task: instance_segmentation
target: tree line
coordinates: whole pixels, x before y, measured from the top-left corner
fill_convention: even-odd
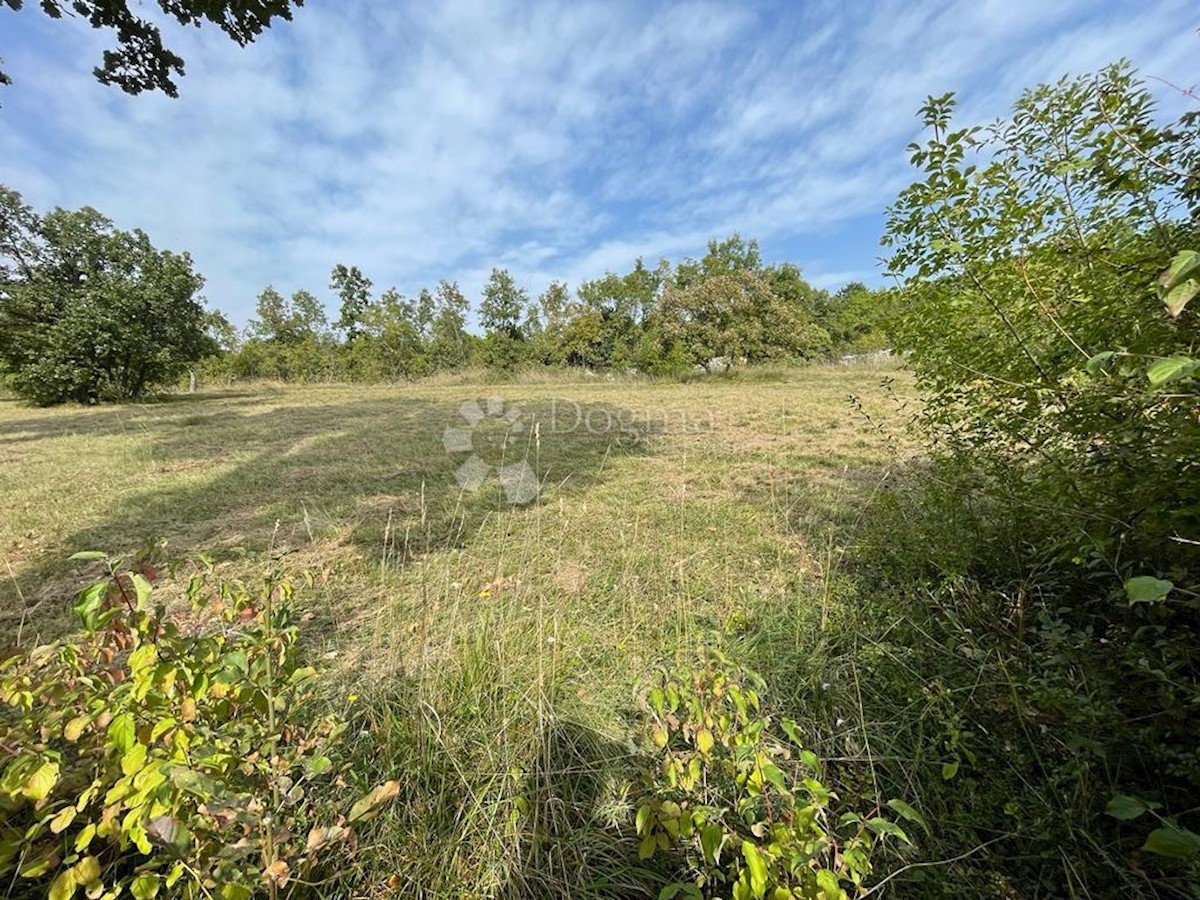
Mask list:
[[[443,280],[409,298],[393,287],[379,292],[358,267],[339,264],[332,269],[329,287],[339,302],[339,317],[330,324],[323,306],[312,292],[300,289],[287,298],[270,285],[258,296],[255,316],[241,334],[229,327],[217,338],[223,351],[205,362],[207,375],[231,379],[274,378],[285,380],[395,380],[472,367],[503,371],[542,366],[577,367],[668,376],[758,362],[803,362],[837,353],[876,350],[888,344],[882,320],[889,294],[855,282],[834,293],[812,287],[794,264],[764,265],[757,242],[737,235],[709,242],[705,256],[675,265],[664,259],[651,267],[639,258],[625,274],[612,273],[581,283],[574,292],[562,281],[554,281],[535,298],[505,268],[493,268],[473,309],[481,334],[468,329],[473,305],[455,281]]]
[[[187,253],[158,250],[142,230],[124,231],[94,209],[34,211],[15,190],[0,185],[0,379],[21,398],[39,405],[133,400],[175,383],[190,369],[211,380],[402,380],[471,367],[505,371],[542,366],[580,367],[667,376],[761,362],[795,363],[839,353],[868,351],[888,344],[882,318],[891,294],[854,283],[834,293],[812,287],[793,263],[764,265],[757,242],[737,236],[710,241],[702,258],[648,266],[639,258],[626,274],[609,273],[571,289],[555,280],[536,299],[503,268],[492,269],[473,312],[481,334],[471,328],[473,306],[456,282],[443,280],[409,298],[393,287],[380,291],[358,267],[338,264],[331,271],[329,289],[337,300],[338,317],[330,323],[323,302],[310,290],[297,290],[288,297],[269,285],[257,298],[254,318],[239,332],[221,312],[206,307],[201,294],[204,282]]]

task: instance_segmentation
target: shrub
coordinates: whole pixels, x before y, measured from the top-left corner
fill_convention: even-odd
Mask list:
[[[345,813],[336,799],[346,785],[335,762],[337,741],[346,723],[324,711],[316,692],[320,672],[299,663],[291,582],[274,576],[253,589],[239,582],[213,582],[210,569],[194,576],[189,584],[190,617],[172,615],[152,594],[153,565],[123,566],[123,561],[88,552],[76,559],[104,561],[109,575],[83,591],[75,608],[84,627],[81,635],[7,658],[0,667],[0,879],[34,885],[54,900],[85,894],[89,898],[176,896],[247,898],[310,882],[334,846],[354,841],[353,830],[399,789],[394,782],[378,786]]]
[[[764,713],[761,703],[762,679],[735,665],[714,649],[708,651],[701,666],[680,676],[664,675],[648,694],[650,741],[656,749],[654,767],[647,772],[635,822],[643,860],[659,853],[678,853],[687,878],[663,889],[660,898],[733,896],[734,900],[847,897],[843,883],[860,892],[872,870],[872,854],[889,838],[908,844],[910,838],[896,822],[877,813],[865,817],[854,812],[838,812],[839,796],[821,782],[822,762],[805,746],[796,723]],[[902,818],[921,823],[918,811],[899,799],[887,805]]]

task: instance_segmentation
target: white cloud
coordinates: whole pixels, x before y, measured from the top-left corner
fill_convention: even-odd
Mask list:
[[[89,73],[107,39],[79,22],[49,22],[34,7],[10,16],[19,37],[3,53],[17,85],[0,93],[0,176],[38,206],[91,204],[125,227],[144,227],[159,245],[190,250],[209,279],[208,298],[241,321],[263,285],[322,290],[336,261],[359,265],[381,286],[395,283],[408,292],[447,276],[475,294],[492,265],[507,265],[536,294],[552,277],[578,281],[633,262],[702,252],[705,240],[736,230],[759,237],[774,258],[816,259],[821,281],[870,271],[880,211],[907,178],[905,145],[917,135],[915,112],[926,94],[958,89],[967,118],[999,116],[1024,85],[1127,55],[1151,74],[1186,80],[1198,45],[1183,0],[1162,4],[1149,16],[1136,0],[1100,5],[1080,0],[958,0],[765,6],[704,3],[455,1],[443,4],[311,3],[244,50],[211,30],[169,30],[168,41],[188,61],[179,101],[147,94],[133,99],[95,84]],[[828,248],[806,249],[835,226],[856,223],[837,255]]]

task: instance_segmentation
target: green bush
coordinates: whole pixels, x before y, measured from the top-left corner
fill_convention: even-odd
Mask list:
[[[815,753],[805,747],[798,725],[785,718],[774,718],[762,709],[760,694],[765,685],[757,675],[735,665],[716,650],[708,650],[702,666],[675,676],[666,673],[648,694],[650,740],[655,749],[654,766],[646,775],[635,822],[643,860],[659,853],[678,854],[685,879],[665,887],[659,897],[731,897],[735,900],[806,898],[833,900],[846,897],[845,883],[861,894],[872,871],[872,857],[888,839],[910,844],[906,833],[893,819],[838,810],[839,796],[820,782],[823,765]],[[903,800],[892,800],[887,806],[900,817],[923,825],[921,815]]]
[[[319,671],[299,664],[291,582],[271,577],[254,590],[239,582],[215,582],[203,572],[193,577],[187,590],[190,610],[170,611],[152,596],[153,565],[124,568],[122,561],[87,552],[75,558],[103,562],[109,575],[83,591],[75,608],[84,626],[80,636],[12,656],[0,665],[0,878],[7,884],[23,884],[56,900],[83,894],[90,898],[175,896],[237,898],[277,895],[314,882],[336,847],[354,841],[354,830],[399,790],[394,782],[380,785],[352,806],[340,802],[346,786],[335,761],[344,721],[327,713],[317,694]]]

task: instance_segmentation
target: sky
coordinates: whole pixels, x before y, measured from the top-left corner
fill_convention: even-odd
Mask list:
[[[1023,88],[1127,58],[1144,74],[1187,88],[1200,82],[1200,10],[1192,0],[884,0],[877,2],[710,2],[455,0],[444,2],[309,0],[290,23],[279,21],[255,43],[242,49],[212,28],[163,27],[165,43],[187,61],[178,99],[102,87],[90,74],[113,37],[75,17],[52,21],[31,1],[18,13],[0,4],[0,58],[14,85],[0,89],[0,179],[36,208],[93,206],[123,228],[143,228],[157,247],[189,251],[207,280],[205,298],[239,324],[250,318],[262,287],[313,290],[337,317],[328,272],[337,263],[360,266],[380,290],[394,285],[409,296],[443,278],[457,280],[474,303],[492,266],[506,267],[534,297],[554,278],[570,284],[631,268],[634,260],[701,256],[708,240],[734,233],[759,240],[766,262],[796,262],[814,285],[834,289],[852,280],[883,283],[878,261],[885,207],[912,178],[906,146],[921,135],[916,113],[926,95],[957,91],[963,122],[985,122],[1005,113]],[[1150,81],[1165,115],[1191,101],[1161,82]]]

